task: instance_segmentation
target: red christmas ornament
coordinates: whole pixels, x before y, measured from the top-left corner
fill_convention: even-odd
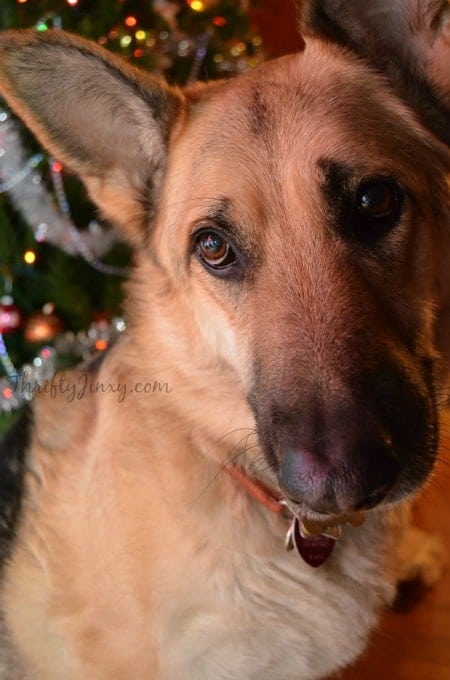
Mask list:
[[[22,322],[21,312],[10,295],[5,295],[0,300],[0,333],[6,334],[13,331],[17,330],[20,326]]]
[[[34,312],[26,321],[24,331],[24,336],[28,343],[44,343],[52,341],[62,330],[62,324],[60,319],[54,312],[54,305],[48,302],[43,308],[41,312]]]

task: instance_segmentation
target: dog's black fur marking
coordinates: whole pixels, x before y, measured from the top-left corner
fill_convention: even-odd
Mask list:
[[[380,175],[361,177],[349,165],[330,159],[321,159],[317,162],[323,176],[322,189],[324,196],[330,223],[338,235],[343,237],[362,248],[365,253],[369,247],[371,253],[379,258],[383,253],[382,245],[386,248],[385,237],[400,223],[400,219],[403,212],[405,200],[405,190],[397,184],[394,177]],[[364,222],[358,212],[357,191],[363,180],[382,181],[392,188],[395,196],[395,203],[392,208],[392,214],[387,218],[372,224]]]
[[[318,166],[323,177],[322,190],[324,197],[330,226],[341,236],[352,237],[351,231],[346,223],[346,214],[350,213],[350,208],[352,201],[352,179],[354,174],[351,167],[341,162],[325,158],[318,159]]]
[[[346,31],[330,18],[322,4],[318,3],[314,9],[315,11],[310,13],[304,20],[308,21],[310,30],[311,30],[318,35],[331,41],[355,49],[356,45],[351,41]]]
[[[249,119],[252,133],[255,137],[260,138],[264,137],[267,133],[270,126],[270,116],[267,104],[258,88],[255,88],[250,106],[249,107]]]
[[[11,552],[21,511],[22,502],[24,494],[24,485],[27,454],[30,445],[33,419],[31,407],[27,406],[23,412],[17,419],[0,441],[0,569],[4,564]]]
[[[351,181],[354,173],[349,165],[332,159],[324,158],[318,159],[318,165],[322,173],[324,180],[322,188],[326,198],[329,208],[335,212],[336,208],[341,203],[343,192],[348,192],[350,189]]]

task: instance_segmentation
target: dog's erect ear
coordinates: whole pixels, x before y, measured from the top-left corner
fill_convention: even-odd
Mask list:
[[[450,0],[446,0],[440,3],[441,7],[438,13],[429,15],[429,24],[431,28],[430,34],[425,47],[425,52],[426,62],[425,69],[431,81],[435,83],[443,94],[444,99],[448,109],[450,110]]]
[[[155,197],[164,171],[170,130],[183,101],[181,93],[132,67],[91,42],[60,31],[39,34],[34,31],[13,31],[0,33],[0,93],[54,156],[63,161],[83,179],[92,198],[106,217],[119,225],[130,242],[135,245],[143,244],[151,219]]]
[[[397,92],[416,113],[424,125],[450,146],[450,0],[304,0],[299,2],[302,32],[306,36],[313,36],[342,44],[368,60],[375,68],[387,74]]]

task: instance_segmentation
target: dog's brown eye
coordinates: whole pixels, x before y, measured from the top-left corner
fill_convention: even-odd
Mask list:
[[[358,188],[356,196],[356,212],[355,219],[357,228],[360,236],[364,237],[364,232],[368,230],[372,232],[372,236],[378,236],[393,228],[397,223],[400,218],[403,200],[403,196],[402,191],[398,184],[392,178],[374,178],[363,182]],[[366,236],[371,235],[366,232]]]
[[[389,183],[380,181],[368,183],[360,188],[359,209],[361,213],[376,219],[383,219],[390,215],[397,205],[397,198],[393,188]]]
[[[203,231],[196,237],[195,242],[196,251],[200,259],[211,268],[216,269],[223,269],[228,267],[235,263],[236,259],[234,251],[228,242],[218,233],[214,231]]]

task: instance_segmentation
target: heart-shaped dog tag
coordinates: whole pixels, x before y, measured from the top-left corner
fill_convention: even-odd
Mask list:
[[[313,568],[317,568],[323,564],[330,556],[333,551],[336,540],[328,536],[320,535],[302,536],[299,518],[293,518],[288,534],[288,542],[292,542],[297,551],[304,561]]]

